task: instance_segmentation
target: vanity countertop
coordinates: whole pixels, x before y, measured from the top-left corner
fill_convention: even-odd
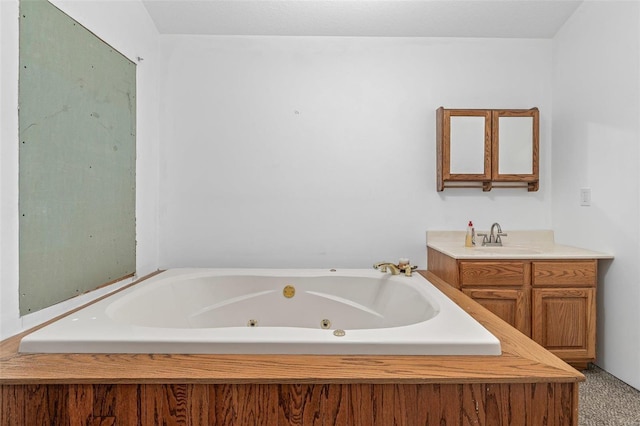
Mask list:
[[[465,247],[464,243],[466,231],[427,231],[427,246],[455,259],[574,259],[612,259],[613,255],[606,253],[555,243],[553,230],[536,230],[534,231],[505,231],[508,235],[502,238],[503,246],[499,247],[481,247],[482,237],[476,236],[476,246],[471,248]],[[486,231],[475,231],[482,233]]]

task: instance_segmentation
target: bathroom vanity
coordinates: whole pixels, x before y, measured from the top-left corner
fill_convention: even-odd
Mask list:
[[[501,247],[482,247],[479,240],[477,247],[469,248],[464,247],[464,232],[431,231],[427,233],[427,259],[429,271],[469,296],[521,332],[576,368],[583,369],[596,358],[596,295],[599,259],[612,259],[610,255],[569,246],[554,244],[553,231],[511,231]]]

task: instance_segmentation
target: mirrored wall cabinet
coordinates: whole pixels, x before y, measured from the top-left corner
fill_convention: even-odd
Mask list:
[[[527,109],[447,109],[440,107],[437,111],[436,136],[437,156],[437,190],[442,191],[446,188],[480,188],[484,191],[489,191],[493,188],[525,188],[529,191],[537,191],[539,180],[539,112],[537,108]]]

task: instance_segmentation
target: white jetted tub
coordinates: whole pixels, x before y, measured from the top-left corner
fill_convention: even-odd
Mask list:
[[[71,314],[24,337],[20,345],[20,352],[43,353],[126,353],[241,354],[363,354],[424,355],[501,355],[500,341],[419,274],[394,276],[374,270],[338,269],[334,270],[210,269],[173,269],[164,272]]]

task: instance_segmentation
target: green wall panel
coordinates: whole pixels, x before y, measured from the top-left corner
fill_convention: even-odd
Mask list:
[[[136,65],[48,2],[43,0],[22,0],[20,7],[19,114],[19,265],[20,313],[27,314],[59,302],[135,272],[135,167]]]

